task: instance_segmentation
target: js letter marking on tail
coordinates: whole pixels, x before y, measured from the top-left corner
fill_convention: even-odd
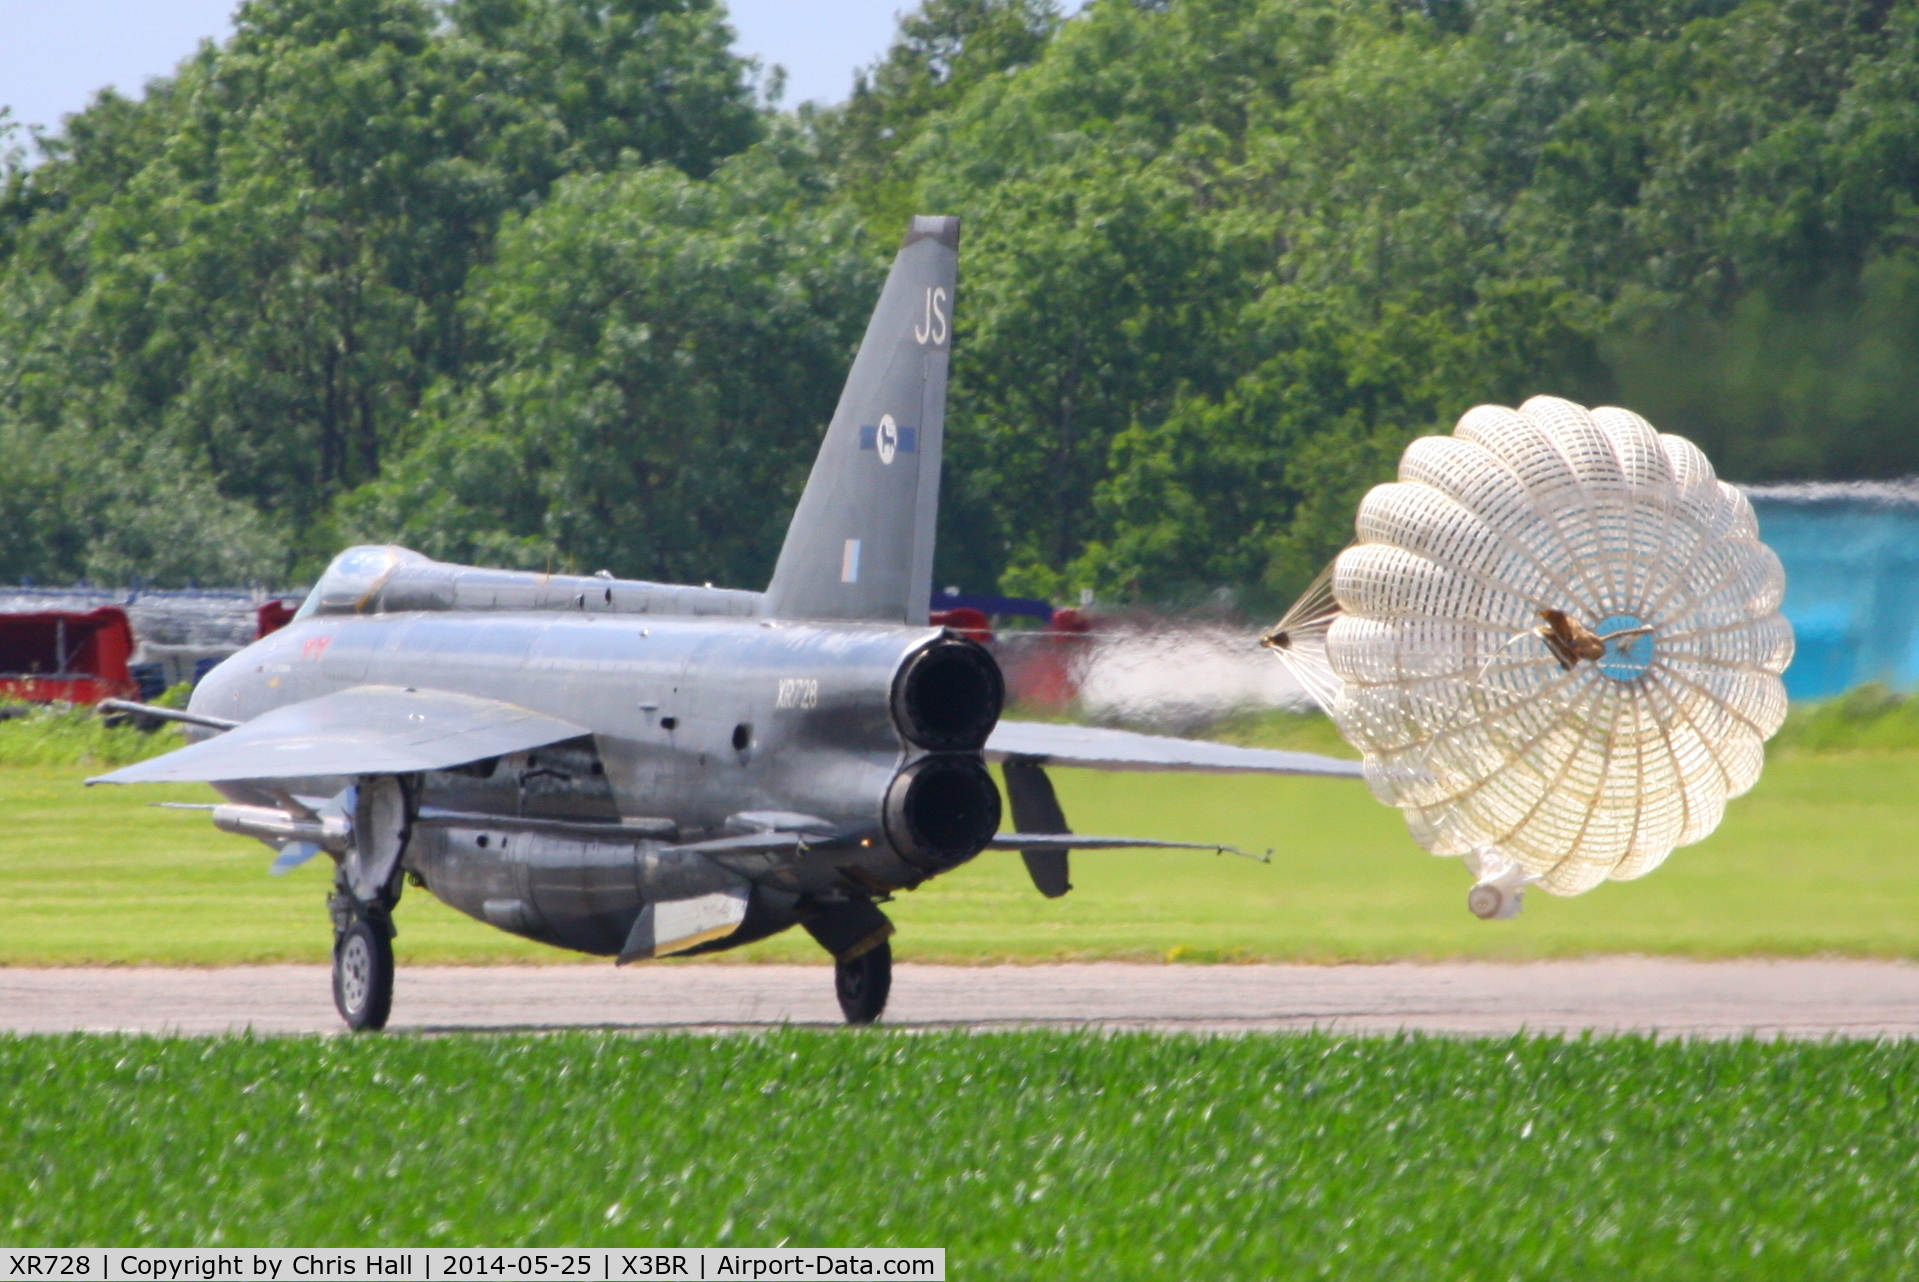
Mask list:
[[[946,310],[948,295],[945,287],[928,287],[925,292],[924,320],[916,324],[914,330],[916,341],[923,345],[940,346],[944,345],[949,334],[949,327]]]

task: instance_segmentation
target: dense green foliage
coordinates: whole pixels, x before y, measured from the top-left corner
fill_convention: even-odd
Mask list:
[[[720,10],[702,0],[249,0],[227,45],[205,48],[137,104],[106,93],[45,144],[44,163],[12,174],[0,216],[0,426],[13,519],[0,549],[0,575],[145,572],[164,579],[287,572],[288,557],[323,546],[330,502],[382,474],[428,387],[468,370],[475,353],[461,305],[469,274],[488,257],[501,220],[535,207],[564,175],[659,163],[702,177],[765,131]],[[117,534],[113,502],[73,503],[104,480],[170,523],[173,562],[110,556]]]
[[[1919,697],[1901,694],[1878,682],[1872,681],[1833,699],[1793,705],[1784,726],[1769,746],[1769,754],[1885,752],[1919,748]]]
[[[755,1037],[603,1036],[180,1040],[85,1036],[0,1040],[0,1139],[15,1158],[0,1168],[0,1237],[13,1244],[104,1242],[139,1245],[389,1244],[944,1246],[952,1276],[1003,1278],[1769,1277],[1880,1278],[1904,1275],[1914,1222],[1910,1133],[1919,1122],[1919,1049],[1908,1043],[1660,1042],[1639,1038],[1494,1040],[1108,1036],[1044,1033],[891,1035],[797,1030]]]
[[[538,566],[563,559],[670,582],[756,582],[778,551],[780,500],[802,484],[880,277],[854,217],[808,201],[795,148],[768,143],[702,183],[666,167],[566,179],[540,208],[509,226],[467,297],[468,317],[490,348],[464,381],[439,388],[418,417],[419,443],[379,480],[341,502],[345,530],[366,539],[395,539],[435,556]]]
[[[206,48],[136,102],[106,94],[7,173],[0,225],[0,575],[197,578],[306,575],[345,538],[401,538],[438,554],[759,585],[905,213],[932,209],[966,218],[941,581],[1180,603],[1225,586],[1263,609],[1299,586],[1347,536],[1353,503],[1413,435],[1444,428],[1470,404],[1547,392],[1626,404],[1699,441],[1735,479],[1892,476],[1919,469],[1919,247],[1919,0],[1098,0],[1069,21],[1047,0],[926,0],[842,107],[782,112],[762,100],[713,0],[249,0],[227,45]]]

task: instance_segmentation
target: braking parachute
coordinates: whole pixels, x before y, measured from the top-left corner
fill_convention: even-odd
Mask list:
[[[1538,396],[1516,410],[1484,405],[1465,414],[1451,436],[1420,438],[1404,452],[1397,481],[1373,488],[1357,511],[1357,539],[1263,639],[1364,756],[1365,776],[1378,799],[1403,810],[1415,841],[1434,854],[1463,856],[1480,881],[1468,902],[1480,916],[1511,916],[1526,883],[1566,896],[1652,871],[1675,847],[1703,840],[1720,823],[1727,800],[1749,790],[1761,774],[1764,741],[1779,729],[1788,707],[1780,676],[1793,654],[1793,633],[1779,610],[1785,579],[1779,560],[1760,540],[1751,506],[1688,440],[1659,433],[1635,413]]]

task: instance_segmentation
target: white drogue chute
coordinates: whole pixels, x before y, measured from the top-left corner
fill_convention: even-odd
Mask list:
[[[1358,509],[1357,540],[1265,639],[1361,753],[1374,795],[1404,810],[1414,839],[1436,855],[1463,855],[1480,882],[1468,903],[1482,916],[1511,916],[1524,883],[1567,895],[1650,872],[1676,847],[1701,840],[1719,824],[1727,799],[1749,790],[1761,773],[1764,741],[1778,729],[1788,708],[1780,676],[1793,652],[1792,630],[1778,610],[1785,578],[1742,493],[1719,481],[1699,449],[1628,411],[1534,397],[1517,411],[1485,405],[1464,415],[1451,436],[1418,439],[1403,454],[1398,481],[1373,488]]]

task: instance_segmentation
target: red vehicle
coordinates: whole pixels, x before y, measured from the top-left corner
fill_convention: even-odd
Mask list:
[[[1092,622],[1081,610],[1068,607],[1054,611],[1036,646],[1028,649],[1021,664],[1008,673],[1008,687],[1016,698],[1050,708],[1063,708],[1077,696],[1081,665],[1084,661],[1093,628]]]
[[[91,705],[108,698],[137,698],[139,690],[127,667],[134,645],[129,618],[121,608],[108,606],[85,612],[52,612],[0,614],[0,696],[39,702],[66,702]]]
[[[256,620],[255,641],[279,630],[292,621],[298,605],[297,600],[291,604],[282,599],[273,598],[258,607],[255,614]]]
[[[934,626],[943,626],[951,628],[971,640],[988,645],[993,644],[994,638],[989,617],[980,609],[964,606],[948,609],[930,611],[929,623]]]

